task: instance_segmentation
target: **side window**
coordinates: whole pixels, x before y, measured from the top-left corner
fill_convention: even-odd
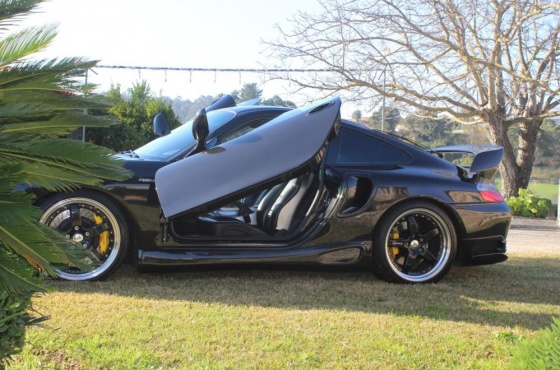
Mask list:
[[[328,162],[332,164],[364,165],[383,164],[392,164],[406,162],[410,160],[410,156],[406,153],[395,147],[385,142],[364,134],[348,129],[342,129],[340,133],[337,137],[331,144],[332,147],[328,156]]]
[[[261,118],[250,122],[244,125],[237,127],[232,131],[225,134],[220,138],[219,143],[222,144],[228,141],[232,140],[245,134],[257,128],[268,121],[274,117],[264,117],[266,118]]]

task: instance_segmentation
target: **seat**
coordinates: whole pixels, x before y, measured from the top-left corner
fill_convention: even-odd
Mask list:
[[[265,231],[270,228],[266,226],[268,225],[267,220],[268,215],[271,209],[275,204],[278,198],[284,190],[288,185],[289,183],[293,183],[296,179],[293,179],[288,182],[282,183],[275,186],[271,189],[266,194],[259,203],[257,207],[257,226]]]
[[[272,199],[269,204],[259,205],[260,214],[257,214],[257,218],[259,227],[266,232],[272,235],[280,236],[289,234],[292,230],[292,227],[297,223],[295,216],[299,209],[308,191],[313,183],[314,178],[313,174],[308,174],[291,180],[286,183],[280,188],[276,190],[277,194],[270,194]]]
[[[197,218],[203,224],[205,229],[209,229],[209,235],[213,236],[238,238],[247,237],[268,237],[271,235],[262,228],[262,223],[257,221],[256,224],[251,225],[251,218],[252,214],[242,214],[242,208],[234,209],[230,214],[222,209],[211,212]],[[261,218],[268,213],[279,195],[288,183],[283,183],[275,186],[267,192],[260,193],[253,201],[258,202],[256,209],[257,219]],[[254,208],[245,205],[243,208],[250,209],[254,213]],[[237,207],[240,202],[234,202]]]
[[[297,216],[299,212],[303,215],[307,213],[308,209],[303,205],[310,204],[305,202],[306,198],[308,198],[310,189],[313,187],[315,178],[312,173],[300,179],[298,188],[295,194],[289,200],[278,202],[280,204],[273,206],[271,218],[271,223],[276,230],[285,230],[289,233],[291,233],[293,228],[299,226],[301,219]]]
[[[260,193],[257,198],[256,212],[251,216],[256,216],[256,224],[250,224],[246,214],[245,221],[240,220],[241,210],[232,210],[233,214],[228,214],[222,210],[218,210],[197,218],[211,230],[209,234],[215,236],[246,237],[265,237],[272,236],[281,237],[289,235],[298,224],[307,211],[301,208],[305,198],[313,184],[315,176],[311,173],[277,185],[265,192]],[[245,205],[246,210],[250,208]]]

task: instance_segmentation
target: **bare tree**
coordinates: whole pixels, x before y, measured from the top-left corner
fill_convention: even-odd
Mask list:
[[[445,115],[461,123],[486,123],[490,142],[505,147],[505,156],[500,166],[505,196],[517,195],[519,188],[526,188],[530,179],[539,129],[545,118],[560,115],[555,109],[559,104],[560,6],[556,0],[342,0],[320,0],[322,11],[314,14],[300,12],[291,21],[291,30],[280,29],[279,40],[267,42],[273,54],[285,67],[289,64],[333,71],[299,76],[276,76],[288,79],[301,88],[315,88],[331,93],[350,90],[352,99],[374,99],[384,96],[398,103],[401,110],[405,106],[435,115]],[[508,132],[519,139],[510,140]]]

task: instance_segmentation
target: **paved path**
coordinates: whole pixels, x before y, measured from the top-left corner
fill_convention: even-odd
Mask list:
[[[507,247],[508,253],[549,253],[560,254],[560,227],[557,220],[539,219],[534,219],[519,217],[514,217],[507,239]]]

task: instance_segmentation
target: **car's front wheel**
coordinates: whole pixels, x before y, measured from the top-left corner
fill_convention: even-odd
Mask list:
[[[456,232],[450,219],[441,209],[427,202],[415,202],[398,206],[390,211],[383,217],[375,231],[373,238],[373,251],[374,273],[379,277],[387,281],[401,283],[422,283],[435,282],[443,278],[451,268],[456,254],[457,244]]]
[[[43,212],[40,222],[56,230],[65,236],[67,240],[79,245],[90,251],[93,258],[83,262],[95,264],[94,268],[88,272],[72,267],[57,271],[61,279],[83,281],[98,280],[103,279],[118,268],[127,252],[128,244],[128,228],[125,217],[116,205],[109,199],[102,195],[86,191],[78,191],[74,193],[61,193],[51,198],[41,205]]]

